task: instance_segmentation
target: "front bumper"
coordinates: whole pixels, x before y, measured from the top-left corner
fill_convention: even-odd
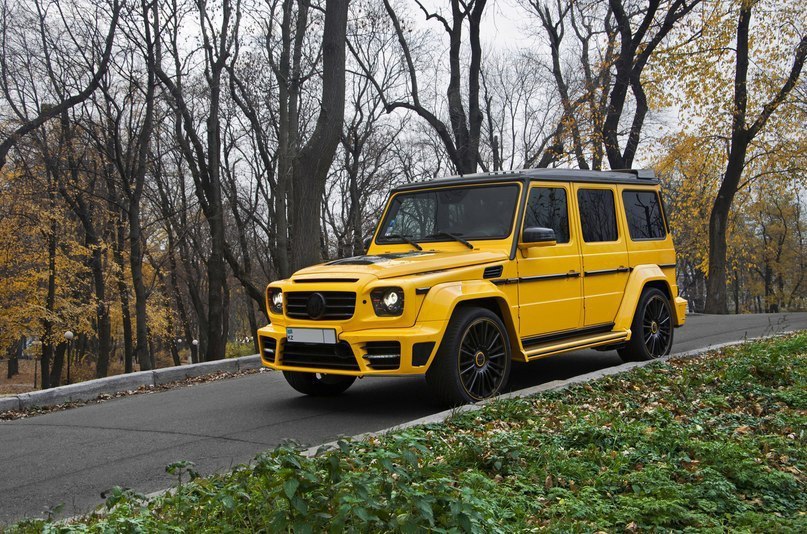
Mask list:
[[[258,330],[259,348],[263,365],[271,369],[357,376],[377,375],[387,376],[424,374],[433,360],[446,326],[445,321],[424,321],[409,327],[395,328],[380,328],[345,332],[339,325],[321,325],[322,328],[333,328],[336,332],[337,345],[289,343],[286,336],[286,327],[272,324]],[[372,347],[388,346],[396,342],[400,344],[399,359],[377,360]],[[294,364],[283,360],[287,347],[290,352],[310,351],[310,355],[304,363],[296,356]],[[311,324],[304,324],[300,328],[310,328]]]

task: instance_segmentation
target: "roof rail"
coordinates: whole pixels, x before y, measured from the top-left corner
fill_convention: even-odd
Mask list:
[[[649,180],[653,180],[657,179],[654,169],[612,169],[613,172],[624,172],[634,174],[638,179]]]

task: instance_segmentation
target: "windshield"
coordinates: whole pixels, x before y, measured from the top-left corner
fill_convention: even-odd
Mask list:
[[[510,235],[519,189],[517,184],[487,186],[468,186],[398,194],[393,198],[377,239],[379,243],[401,242],[407,240],[418,242],[425,241],[448,241],[459,237],[465,240],[476,239],[503,239]]]

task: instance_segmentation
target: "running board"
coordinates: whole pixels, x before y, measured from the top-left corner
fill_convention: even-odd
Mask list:
[[[627,340],[629,331],[622,331],[570,339],[562,343],[549,343],[539,346],[531,348],[525,351],[526,355],[528,361],[566,352],[587,348],[593,348],[605,345],[614,344]]]

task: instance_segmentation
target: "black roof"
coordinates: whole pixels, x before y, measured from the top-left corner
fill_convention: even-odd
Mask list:
[[[545,169],[527,169],[451,176],[399,186],[392,191],[402,191],[430,187],[518,180],[526,182],[532,180],[567,182],[602,183],[611,183],[641,185],[655,185],[659,183],[652,170],[627,169],[623,170],[601,171],[570,169]]]

